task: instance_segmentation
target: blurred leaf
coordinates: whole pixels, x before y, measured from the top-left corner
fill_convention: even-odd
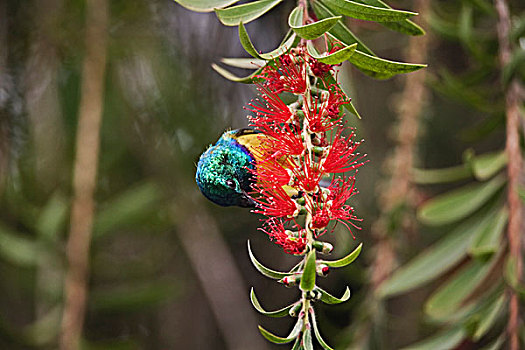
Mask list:
[[[411,21],[407,19],[402,21],[392,22],[381,22],[382,25],[395,31],[410,35],[424,35],[425,31],[418,25]],[[380,0],[358,0],[357,2],[363,3],[367,5],[383,8],[392,9],[389,5],[384,2]]]
[[[161,191],[155,183],[148,182],[129,189],[107,202],[102,204],[95,218],[94,227],[95,239],[105,235],[112,231],[126,227],[134,227],[146,218],[150,217],[156,213],[158,209],[158,205],[163,196]]]
[[[325,264],[330,267],[335,268],[343,267],[348,265],[352,263],[359,255],[362,249],[362,247],[363,243],[360,243],[359,246],[354,249],[351,253],[344,257],[340,259],[332,261],[326,260],[320,260],[319,263],[321,264]]]
[[[302,339],[303,341],[303,346],[305,350],[314,350],[312,342],[311,334],[311,330],[312,329],[308,328],[304,331]]]
[[[506,339],[505,333],[504,333],[493,342],[486,346],[480,349],[483,350],[498,350],[502,349],[502,347]]]
[[[64,229],[68,216],[69,203],[61,193],[55,193],[48,201],[39,214],[36,224],[36,229],[39,235],[46,240],[53,242],[59,237],[59,233]]]
[[[488,182],[484,183],[469,184],[458,189],[437,196],[424,203],[418,210],[418,218],[423,224],[435,226],[452,223],[462,219],[470,215],[481,207],[500,190],[506,181],[505,176],[498,176]]]
[[[243,23],[241,22],[239,25],[239,38],[242,45],[245,50],[251,55],[256,58],[265,60],[269,60],[274,59],[284,54],[289,51],[294,43],[296,36],[294,33],[277,48],[269,53],[263,54],[258,52],[251,41],[249,36]],[[263,64],[258,67],[265,66]]]
[[[508,212],[506,208],[503,208],[493,215],[488,216],[488,224],[481,229],[473,239],[469,249],[469,254],[475,257],[485,257],[490,256],[496,252],[501,246],[501,237],[507,224]]]
[[[357,43],[345,47],[330,54],[319,54],[311,42],[307,42],[307,50],[310,56],[322,63],[334,65],[339,64],[349,59],[350,56],[354,53],[357,46]]]
[[[134,312],[138,310],[150,308],[174,297],[178,289],[176,283],[169,281],[151,281],[146,284],[142,285],[135,284],[129,287],[119,287],[109,290],[93,290],[90,294],[90,307],[98,312]]]
[[[288,21],[289,26],[292,28],[294,32],[302,38],[309,40],[315,39],[324,34],[336,24],[342,17],[338,16],[322,19],[316,22],[303,25],[303,9],[298,6],[291,12]]]
[[[279,310],[273,311],[265,311],[260,304],[257,298],[256,297],[253,287],[252,286],[250,293],[250,299],[252,303],[252,304],[257,311],[266,316],[273,317],[281,317],[288,316],[289,312],[290,309],[296,305],[295,303],[292,304],[286,307]]]
[[[472,260],[458,271],[443,284],[440,287],[429,299],[425,304],[425,313],[435,319],[442,319],[453,315],[466,298],[472,294],[476,289],[485,279],[496,259],[494,257],[490,262],[477,260]]]
[[[289,272],[287,273],[275,271],[267,268],[257,261],[257,260],[253,254],[251,248],[251,247],[249,239],[247,243],[248,246],[248,250],[250,259],[252,263],[259,272],[265,276],[275,279],[281,279],[287,276],[294,274]],[[315,260],[314,261],[314,275],[315,273]],[[314,258],[315,259],[315,255]]]
[[[318,328],[314,310],[315,309],[311,308],[309,310],[311,318],[311,323],[313,327],[316,338],[324,350],[335,350],[329,346],[323,339],[320,333]]]
[[[507,299],[504,293],[499,296],[499,298],[491,303],[486,307],[478,313],[473,316],[476,320],[476,326],[474,332],[471,337],[475,341],[480,340],[490,329],[495,323],[504,310]]]
[[[422,185],[437,184],[443,183],[454,182],[460,180],[466,179],[472,176],[470,168],[465,165],[454,166],[454,167],[434,169],[427,169],[413,168],[411,173],[414,183]]]
[[[316,258],[315,249],[311,249],[307,254],[306,260],[300,283],[300,289],[303,291],[309,291],[313,290],[315,286],[316,276]]]
[[[262,68],[257,70],[251,74],[245,77],[239,77],[235,75],[221,67],[215,64],[211,64],[212,68],[218,73],[225,78],[231,81],[235,82],[251,84],[252,83],[254,78],[262,71]]]
[[[263,327],[259,326],[259,329],[262,335],[268,340],[273,343],[278,344],[284,344],[292,342],[299,334],[303,325],[302,318],[299,318],[296,323],[290,334],[285,338],[277,336],[264,329]]]
[[[45,345],[50,345],[56,338],[59,333],[62,313],[62,305],[56,306],[51,309],[43,316],[28,326],[24,327],[22,334],[25,339],[25,341],[33,346],[41,347]]]
[[[410,11],[395,10],[387,8],[383,8],[361,4],[357,2],[348,0],[322,0],[321,2],[334,12],[337,13],[354,18],[364,20],[380,22],[392,22],[404,20],[418,14]]]
[[[248,23],[258,18],[270,10],[283,0],[260,0],[235,6],[229,7],[225,9],[215,9],[216,14],[221,23],[227,26],[237,26],[241,23]]]
[[[232,67],[240,68],[245,69],[258,69],[262,67],[266,64],[266,61],[262,59],[248,58],[223,58],[222,57],[221,62]]]
[[[506,166],[507,162],[507,157],[505,151],[502,151],[487,153],[474,157],[470,163],[474,175],[479,181],[484,181],[492,177],[498,173],[502,169]]]
[[[465,331],[460,327],[456,327],[458,328],[449,329],[428,338],[422,341],[404,348],[401,350],[423,350],[446,349],[455,349],[463,340],[466,336]]]
[[[178,3],[184,7],[190,10],[198,12],[210,12],[217,8],[222,8],[238,2],[240,0],[174,0]]]
[[[381,297],[387,297],[399,294],[420,286],[435,278],[451,268],[464,258],[471,243],[472,238],[476,236],[488,222],[481,220],[487,217],[486,213],[482,212],[459,225],[445,236],[423,251],[404,265],[395,271],[391,277],[382,284],[378,292]]]
[[[342,20],[339,20],[329,31],[337,40],[349,46],[355,43],[358,43],[357,49],[368,54],[375,56],[375,54],[363,43],[351,31],[343,22]],[[312,5],[314,10],[316,14],[319,19],[333,18],[335,16],[331,11],[318,1],[314,1]]]
[[[337,304],[342,303],[350,299],[351,294],[350,290],[347,286],[342,297],[340,298],[335,297],[330,294],[321,288],[316,286],[315,290],[321,293],[321,298],[320,300],[324,302],[326,304]]]
[[[513,50],[510,60],[504,67],[502,73],[502,79],[505,84],[508,84],[515,75],[519,74],[523,77],[525,77],[525,49],[521,48]]]
[[[427,65],[396,62],[372,56],[358,50],[354,51],[356,52],[347,60],[350,62],[366,74],[379,79],[387,79],[399,74],[413,72],[425,67]]]
[[[0,257],[13,264],[25,267],[34,266],[38,260],[38,246],[35,240],[24,237],[8,228],[0,223]]]

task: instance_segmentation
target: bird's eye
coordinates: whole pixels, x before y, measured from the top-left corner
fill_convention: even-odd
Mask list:
[[[234,180],[230,179],[228,179],[227,181],[226,179],[226,184],[230,189],[234,189],[236,188],[236,184]]]

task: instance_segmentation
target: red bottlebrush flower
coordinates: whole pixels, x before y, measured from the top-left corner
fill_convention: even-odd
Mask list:
[[[293,173],[292,170],[295,166],[294,162],[290,159],[277,159],[273,157],[264,157],[264,154],[259,154],[256,169],[249,169],[256,176],[257,180],[263,183],[271,183],[279,186],[290,185],[292,181],[292,177]]]
[[[306,246],[307,241],[306,238],[305,229],[301,230],[294,235],[292,231],[286,230],[282,221],[278,220],[272,218],[266,221],[264,227],[258,229],[264,232],[277,244],[281,245],[286,253],[291,254],[298,255],[304,253]]]
[[[258,102],[247,104],[252,108],[247,108],[252,111],[256,114],[258,118],[264,118],[266,122],[282,123],[286,123],[292,118],[293,114],[290,109],[280,98],[277,93],[272,92],[269,88],[262,85],[259,85],[257,88],[263,100],[255,100]]]
[[[296,217],[299,213],[299,207],[297,203],[291,199],[284,189],[280,186],[275,185],[271,183],[261,182],[254,185],[255,193],[259,195],[252,198],[256,203],[257,209],[252,210],[252,212],[262,214],[271,217],[285,217],[289,219]]]
[[[311,101],[305,100],[302,108],[305,115],[305,118],[308,123],[308,130],[314,133],[323,132],[329,130],[335,125],[336,125],[340,118],[336,119],[332,119],[332,117],[329,113],[328,106],[329,108],[328,101],[321,102],[318,98],[312,97]]]
[[[332,65],[323,63],[314,58],[310,56],[308,62],[311,70],[314,75],[321,78],[325,77],[328,73],[332,71],[335,66],[339,66],[342,64]],[[332,54],[341,49],[343,46],[338,44],[334,44],[326,53],[328,55]]]
[[[320,181],[324,173],[321,171],[320,166],[317,162],[313,161],[309,155],[305,155],[303,163],[303,168],[301,169],[296,168],[294,171],[297,181],[300,185],[301,189],[303,189],[307,192],[314,192],[318,189]]]
[[[332,141],[326,156],[321,162],[323,171],[330,173],[341,173],[355,169],[363,165],[361,161],[366,155],[361,155],[358,153],[354,153],[359,146],[361,142],[353,142],[352,139],[354,135],[353,131],[347,139],[341,135],[344,128],[338,129],[338,131]]]
[[[306,66],[303,58],[298,55],[285,54],[279,57],[279,59],[275,66],[267,65],[258,78],[264,79],[264,84],[270,89],[276,92],[277,94],[285,91],[297,94],[301,94],[305,92],[306,88],[306,81],[307,77],[306,70]]]
[[[333,119],[339,120],[343,116],[340,116],[341,112],[341,106],[345,104],[349,104],[351,100],[346,97],[346,96],[337,85],[330,85],[327,89],[329,90],[329,94],[327,102],[327,113],[330,119],[335,120]]]
[[[276,126],[270,123],[265,123],[262,118],[254,118],[252,121],[252,125],[268,137],[268,142],[265,142],[264,148],[266,146],[267,151],[275,157],[283,155],[300,155],[306,150],[300,135],[300,131],[297,126],[290,124],[285,124],[281,126]]]

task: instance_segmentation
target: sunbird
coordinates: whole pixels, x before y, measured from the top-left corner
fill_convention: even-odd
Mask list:
[[[196,182],[203,195],[216,204],[223,206],[255,207],[255,202],[249,194],[256,180],[254,173],[260,152],[255,151],[260,146],[263,134],[249,128],[225,131],[217,142],[209,147],[200,157],[197,165]]]

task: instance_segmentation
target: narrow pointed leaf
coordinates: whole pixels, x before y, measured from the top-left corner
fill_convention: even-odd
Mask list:
[[[387,79],[399,74],[414,72],[427,66],[423,64],[402,63],[372,56],[356,49],[355,53],[347,60],[365,73],[379,79]]]
[[[507,302],[506,294],[502,294],[499,298],[492,303],[484,310],[479,314],[479,322],[475,331],[471,338],[475,341],[477,341],[480,339],[490,330],[497,320],[500,315],[502,314],[505,309],[505,305]]]
[[[291,350],[300,350],[302,349],[301,338],[302,337],[297,337]]]
[[[391,22],[404,20],[413,16],[417,15],[417,13],[408,11],[390,9],[362,4],[355,1],[345,0],[322,0],[321,2],[334,12],[340,14],[354,18],[364,20],[380,22]]]
[[[339,20],[329,31],[337,40],[349,46],[356,43],[358,44],[357,49],[363,52],[371,55],[376,56],[350,29],[344,24],[342,20]],[[336,17],[333,12],[332,12],[319,1],[315,1],[312,5],[315,13],[319,19],[323,19]]]
[[[211,12],[217,8],[222,8],[234,4],[240,0],[174,0],[178,3],[184,7],[190,10],[198,12]]]
[[[287,276],[289,276],[293,274],[291,273],[287,273],[275,271],[265,267],[259,262],[257,260],[253,254],[251,248],[250,241],[248,241],[248,250],[250,259],[253,264],[260,273],[270,278],[277,279],[281,279]],[[315,259],[314,261],[314,275],[315,273]]]
[[[339,304],[344,302],[350,299],[351,293],[349,288],[347,287],[342,297],[340,298],[335,297],[330,294],[324,290],[318,287],[316,287],[316,291],[319,291],[321,294],[321,301],[322,301],[326,304],[331,304],[331,305],[335,304]]]
[[[410,35],[424,35],[425,31],[418,25],[411,21],[407,19],[395,22],[386,22],[380,23],[384,26],[395,31]],[[356,2],[364,3],[364,4],[381,8],[385,8],[392,9],[389,5],[384,2],[380,0],[360,0]]]
[[[314,350],[312,341],[311,332],[311,331],[308,327],[304,332],[302,339],[303,343],[303,346],[305,350]]]
[[[340,259],[332,261],[324,260],[320,260],[319,263],[325,264],[333,268],[337,268],[346,266],[352,263],[359,255],[362,249],[362,247],[363,243],[360,243],[358,247],[354,249],[351,253],[344,257]]]
[[[428,225],[440,225],[452,223],[462,219],[473,213],[481,207],[500,190],[506,181],[504,176],[499,176],[486,183],[481,183],[471,184],[435,197],[422,205],[418,211],[418,217],[421,222]]]
[[[316,258],[315,249],[311,249],[308,253],[300,284],[300,289],[303,291],[309,291],[313,290],[315,286],[316,274]]]
[[[469,254],[475,257],[487,257],[497,252],[501,245],[501,238],[506,226],[508,218],[508,212],[506,208],[503,208],[486,218],[490,221],[475,235],[469,248]]]
[[[263,69],[259,69],[247,76],[243,77],[239,77],[235,75],[227,70],[221,67],[216,64],[212,64],[212,68],[218,73],[225,78],[231,81],[242,83],[250,84],[262,70]]]
[[[466,338],[466,334],[465,330],[461,327],[456,327],[458,328],[449,329],[428,338],[422,341],[404,348],[400,350],[420,350],[443,349],[454,349]]]
[[[317,340],[324,350],[335,350],[329,346],[323,339],[318,328],[315,315],[313,308],[310,308],[311,322],[314,332],[315,335]]]
[[[55,241],[65,226],[69,207],[66,199],[62,194],[58,193],[51,197],[39,214],[36,225],[36,229],[39,235],[45,239],[51,241]]]
[[[480,181],[484,181],[489,179],[495,175],[506,166],[507,162],[507,157],[505,151],[499,151],[485,154],[474,157],[471,162],[471,165],[474,176]]]
[[[241,22],[246,24],[258,18],[270,10],[283,0],[260,0],[231,7],[224,9],[215,9],[216,14],[221,23],[227,26],[238,26]]]
[[[296,38],[295,34],[290,35],[288,39],[283,42],[279,47],[272,51],[268,53],[259,53],[253,44],[249,36],[243,23],[241,22],[239,25],[239,38],[242,45],[245,50],[251,55],[256,58],[263,60],[267,60],[274,59],[284,54],[290,50],[293,45]]]
[[[39,249],[36,241],[23,236],[7,227],[0,224],[0,259],[4,259],[9,262],[15,265],[26,267],[34,266],[37,262]]]
[[[257,311],[267,316],[272,317],[281,317],[288,316],[288,313],[291,308],[295,306],[295,303],[292,304],[286,307],[279,310],[273,311],[265,311],[260,304],[256,296],[253,288],[251,288],[250,295],[250,299],[252,303],[252,304]]]
[[[310,56],[311,56],[318,61],[327,64],[334,65],[339,64],[349,59],[355,51],[356,47],[357,47],[357,43],[345,47],[331,54],[323,55],[318,53],[318,52],[310,41],[307,44],[307,50]]]
[[[432,280],[447,271],[465,257],[471,241],[484,227],[487,222],[482,220],[488,216],[484,211],[459,225],[445,236],[428,248],[423,251],[410,261],[395,271],[391,277],[382,284],[379,290],[379,296],[386,297],[396,295],[420,286]]]
[[[465,179],[472,177],[472,171],[467,165],[461,165],[447,168],[433,169],[424,169],[414,168],[411,173],[413,181],[418,184],[423,185],[446,183],[453,182]]]
[[[467,297],[469,297],[475,290],[485,279],[496,259],[493,257],[491,262],[476,260],[471,261],[459,271],[446,281],[430,298],[425,305],[425,310],[426,314],[435,319],[446,319],[455,313]]]
[[[232,67],[240,68],[245,69],[252,69],[256,70],[262,68],[266,63],[266,61],[262,59],[250,58],[223,58],[222,57],[221,62]]]
[[[481,350],[499,350],[503,348],[504,347],[502,347],[506,339],[506,333],[503,333],[501,336],[496,339],[496,340],[485,347],[481,348]]]
[[[294,32],[302,38],[309,40],[315,39],[322,35],[332,28],[342,17],[338,16],[326,18],[310,24],[303,25],[303,11],[301,7],[296,7],[290,14],[288,21],[289,26],[293,29]]]
[[[294,327],[288,336],[285,338],[277,336],[266,330],[262,327],[260,326],[258,327],[262,335],[268,340],[276,344],[284,344],[289,343],[295,339],[296,339],[300,332],[302,327],[303,323],[302,319],[298,319]]]

